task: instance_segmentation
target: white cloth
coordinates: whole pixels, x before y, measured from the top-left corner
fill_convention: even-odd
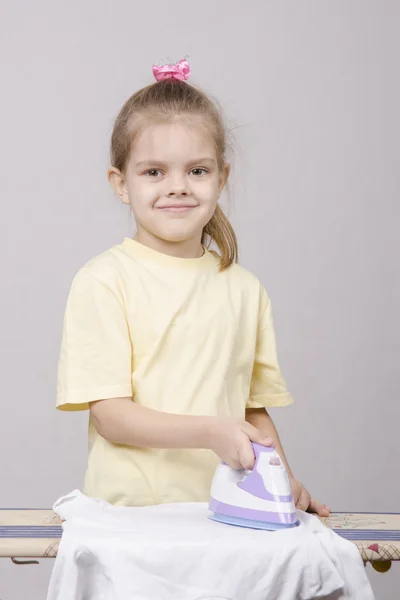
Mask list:
[[[76,490],[55,502],[53,509],[64,520],[63,534],[50,583],[47,600],[309,600],[329,597],[335,600],[375,600],[357,548],[325,527],[316,517],[300,512],[301,525],[297,528],[275,532],[259,531],[217,523],[207,519],[208,507],[203,503],[185,503],[134,508],[113,506],[102,500],[88,498]]]

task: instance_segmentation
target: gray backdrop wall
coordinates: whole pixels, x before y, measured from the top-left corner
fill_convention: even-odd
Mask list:
[[[399,105],[400,4],[394,0],[285,1],[178,1],[145,3],[128,0],[20,1],[2,0],[0,24],[1,101],[0,120],[1,260],[2,287],[0,299],[1,336],[0,506],[50,507],[56,498],[81,485],[85,470],[87,415],[55,412],[56,373],[64,307],[72,278],[85,261],[134,232],[130,216],[113,195],[106,180],[109,135],[118,110],[131,93],[152,81],[151,64],[190,56],[194,82],[219,99],[236,139],[232,181],[234,205],[230,212],[239,237],[242,263],[261,277],[273,301],[281,365],[297,404],[273,412],[295,473],[319,499],[342,511],[399,511],[399,317]],[[52,562],[44,560],[39,566],[18,567],[5,560],[0,561],[0,596],[5,600],[44,599]],[[400,570],[396,564],[386,576],[368,570],[379,600],[394,600],[400,581]]]

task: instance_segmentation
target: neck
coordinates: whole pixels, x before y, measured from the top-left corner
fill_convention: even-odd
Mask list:
[[[204,253],[204,252],[201,242],[201,236],[187,240],[176,242],[171,242],[158,237],[144,230],[139,230],[133,239],[137,242],[154,250],[167,255],[182,258],[200,258]]]

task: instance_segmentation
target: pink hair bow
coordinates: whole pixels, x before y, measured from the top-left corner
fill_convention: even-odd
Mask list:
[[[156,80],[159,81],[171,78],[179,80],[186,80],[189,78],[191,70],[189,65],[186,59],[184,59],[175,64],[171,64],[160,66],[153,66],[153,74]]]

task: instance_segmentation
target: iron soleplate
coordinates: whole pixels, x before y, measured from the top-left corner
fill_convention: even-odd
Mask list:
[[[293,524],[280,524],[254,520],[246,519],[238,517],[234,517],[228,516],[218,513],[213,513],[208,516],[211,520],[222,523],[240,527],[261,530],[274,531],[292,528],[296,527],[300,525],[299,521]]]

